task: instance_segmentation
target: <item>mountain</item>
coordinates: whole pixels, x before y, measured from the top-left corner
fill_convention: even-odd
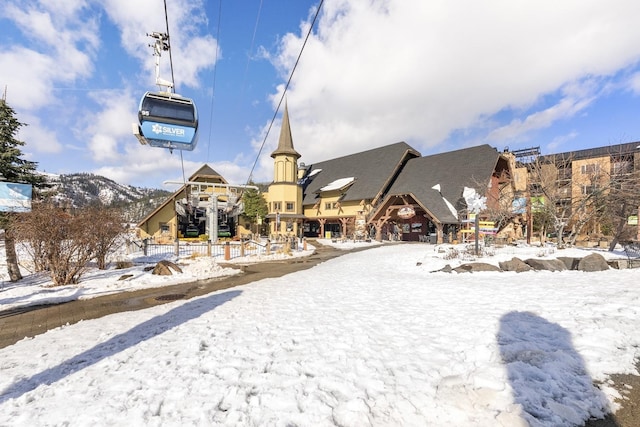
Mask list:
[[[127,222],[138,222],[162,203],[172,192],[159,189],[152,189],[120,184],[105,177],[88,173],[59,174],[46,174],[48,182],[51,187],[43,191],[43,195],[63,204],[69,204],[73,207],[80,208],[97,203],[110,207],[122,208]]]

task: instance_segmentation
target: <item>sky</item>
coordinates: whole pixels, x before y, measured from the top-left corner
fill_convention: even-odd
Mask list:
[[[200,115],[200,138],[196,150],[180,152],[140,145],[131,132],[140,99],[145,91],[156,90],[149,32],[165,30],[164,3],[160,0],[6,0],[0,13],[0,89],[24,126],[18,137],[25,142],[23,155],[48,173],[94,172],[123,184],[165,189],[164,180],[182,180],[207,163],[232,184],[273,180],[271,152],[275,149],[280,129],[283,93],[319,5],[321,11],[305,46],[286,93],[294,145],[306,165],[405,140],[424,156],[486,143],[500,150],[540,147],[543,155],[640,140],[640,28],[636,24],[640,3],[630,0],[511,1],[507,0],[477,1],[367,0],[246,0],[239,2],[204,0],[166,0],[177,93],[195,100]],[[161,78],[169,79],[168,57],[162,56]]]
[[[447,264],[458,266],[464,261],[449,256],[452,245],[337,243],[346,254],[308,269],[277,278],[266,279],[184,301],[177,301],[143,310],[120,313],[60,327],[0,350],[0,425],[174,425],[453,426],[555,427],[583,425],[583,421],[617,408],[620,394],[609,379],[613,373],[638,374],[633,366],[640,354],[640,293],[635,269],[594,272],[560,271],[453,273],[435,272]],[[149,285],[151,273],[143,271],[144,264],[125,270],[90,272],[66,299],[85,298]],[[16,283],[2,282],[0,303],[36,304],[67,292],[22,271],[26,278]],[[552,248],[522,245],[498,248],[475,260],[495,264],[513,257],[550,259],[559,256],[585,256],[597,250]],[[168,282],[229,274],[211,258],[182,258],[183,271]],[[597,251],[607,258],[624,257],[624,253]],[[126,272],[134,277],[123,282],[115,280]],[[369,250],[349,253],[350,248],[364,246]],[[135,262],[141,254],[130,254]]]

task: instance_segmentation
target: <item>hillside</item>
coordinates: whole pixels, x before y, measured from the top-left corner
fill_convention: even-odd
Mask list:
[[[157,207],[172,193],[166,190],[135,187],[121,184],[102,176],[86,173],[74,173],[76,174],[46,175],[51,188],[45,190],[43,194],[63,204],[69,204],[73,207],[80,208],[97,203],[107,206],[123,208],[126,219],[130,222],[137,222]]]

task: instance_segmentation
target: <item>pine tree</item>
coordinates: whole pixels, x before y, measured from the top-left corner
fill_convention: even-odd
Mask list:
[[[24,142],[16,139],[17,132],[24,124],[18,121],[14,110],[8,105],[4,99],[0,99],[0,179],[7,182],[31,184],[37,188],[45,185],[45,176],[35,174],[37,163],[23,159],[20,147],[24,146]],[[19,268],[15,245],[14,233],[12,229],[12,222],[16,220],[18,215],[7,212],[0,212],[0,228],[4,229],[4,239],[7,265],[10,281],[16,281],[22,278]]]
[[[244,192],[242,197],[244,205],[244,216],[253,224],[257,224],[257,218],[264,219],[268,212],[268,209],[266,201],[262,193],[255,189],[246,189]],[[249,185],[256,185],[250,182]]]

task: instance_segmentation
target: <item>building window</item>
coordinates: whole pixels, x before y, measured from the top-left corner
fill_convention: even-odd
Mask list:
[[[282,202],[273,202],[273,211],[281,211],[282,209]]]
[[[332,203],[330,202],[325,202],[325,210],[331,210],[332,208]]]
[[[599,164],[587,164],[581,166],[581,174],[585,175],[586,174],[587,174],[591,175],[599,172],[600,166]]]
[[[165,223],[160,223],[160,230],[162,234],[167,234],[170,232],[170,228],[169,224]]]
[[[630,161],[620,160],[622,161],[617,161],[612,164],[612,174],[615,175],[619,175],[631,173],[633,170],[633,163]]]
[[[593,185],[585,185],[583,186],[582,187],[582,194],[585,195],[589,195],[594,194],[598,191],[598,187]]]
[[[286,212],[294,212],[295,210],[295,203],[293,202],[286,202]]]
[[[564,181],[571,180],[572,178],[572,169],[569,167],[558,168],[558,180],[560,181]]]

